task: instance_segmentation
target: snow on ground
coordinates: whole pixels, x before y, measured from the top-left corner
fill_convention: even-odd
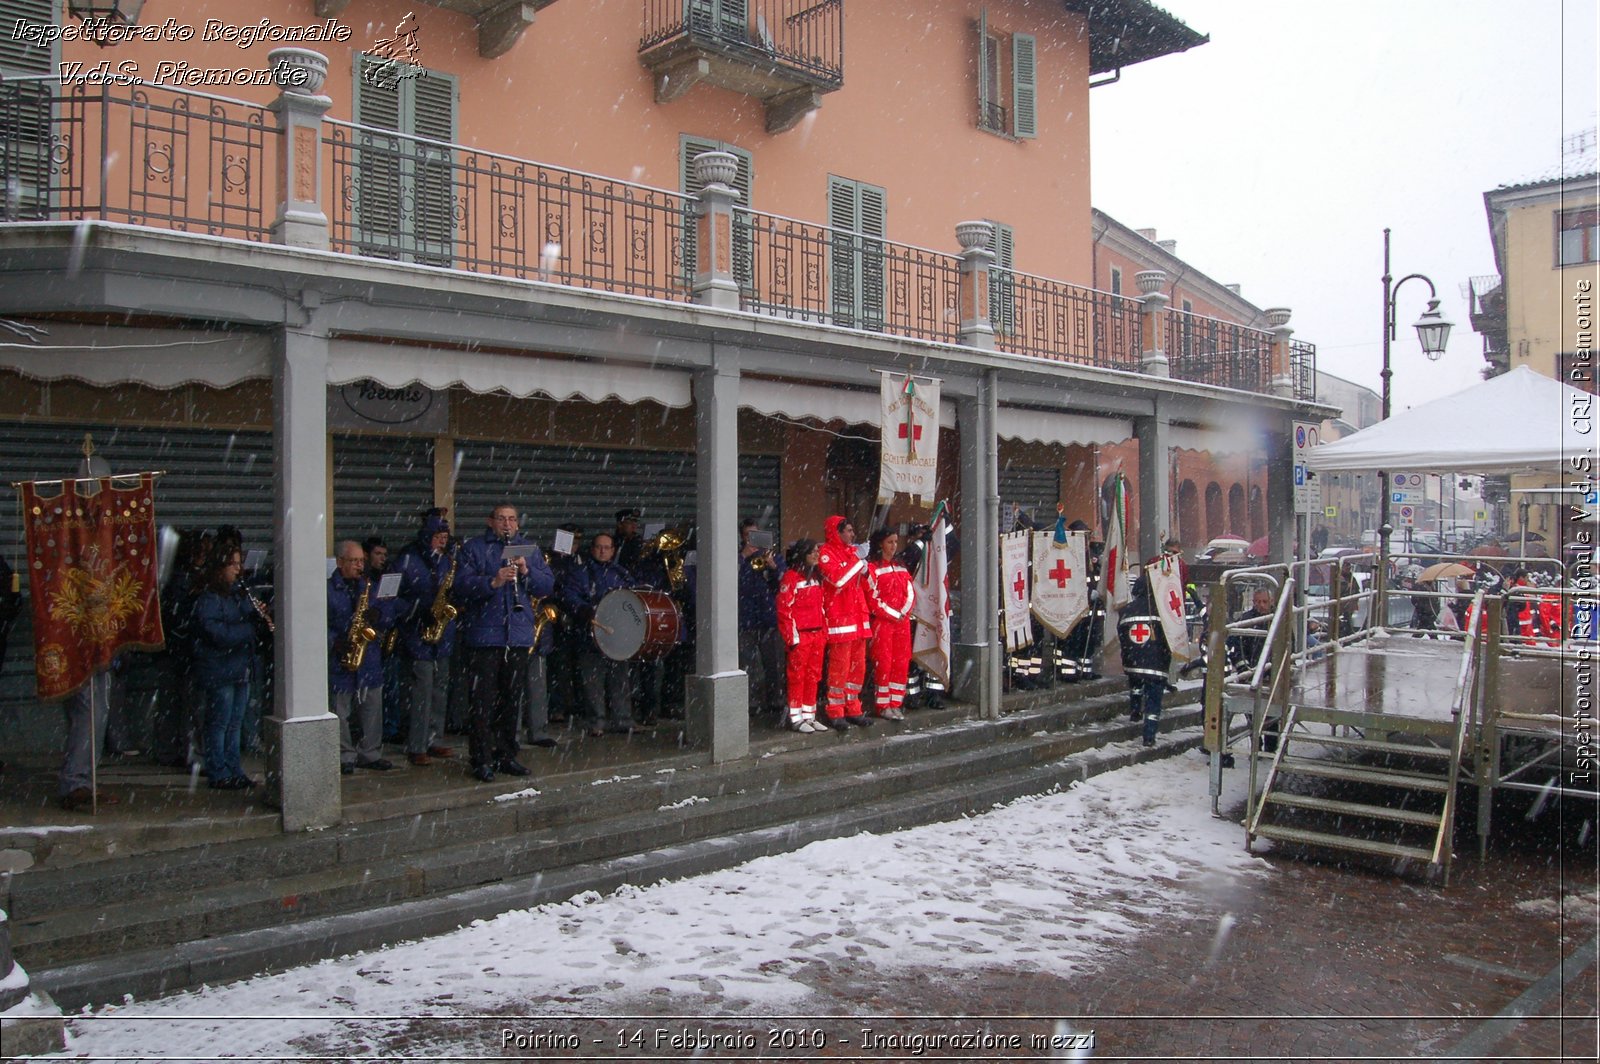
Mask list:
[[[625,887],[606,897],[589,892],[562,903],[513,912],[434,938],[313,964],[289,972],[72,1017],[68,1054],[99,1057],[208,1055],[293,1055],[314,1044],[322,1052],[381,1052],[381,1037],[370,1024],[356,1041],[340,1041],[341,1018],[481,1015],[510,1010],[522,1016],[587,1014],[831,1014],[842,1006],[815,993],[807,977],[846,961],[879,971],[941,971],[955,976],[987,967],[1070,975],[1087,971],[1112,939],[1138,934],[1155,916],[1197,911],[1202,893],[1268,867],[1244,851],[1240,826],[1210,817],[1203,760],[1170,758],[1105,774],[1063,792],[1027,798],[979,816],[892,833],[830,840],[689,880]],[[1241,790],[1242,773],[1225,773],[1231,791]]]

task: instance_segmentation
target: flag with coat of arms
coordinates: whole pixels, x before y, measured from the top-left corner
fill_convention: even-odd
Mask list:
[[[951,527],[942,502],[932,520],[927,548],[914,578],[916,590],[912,610],[912,658],[921,668],[938,679],[948,689],[950,685],[950,657],[951,653],[950,608],[947,573],[949,557],[947,540]]]

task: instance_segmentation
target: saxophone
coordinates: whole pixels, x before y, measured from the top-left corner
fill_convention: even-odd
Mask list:
[[[377,638],[377,631],[367,623],[370,584],[364,581],[345,639],[345,645],[340,657],[341,666],[352,672],[357,672],[361,667],[368,644]]]
[[[456,574],[459,555],[459,548],[452,554],[450,567],[438,586],[431,608],[431,620],[424,628],[421,634],[422,641],[434,646],[440,642],[448,625],[458,616],[459,612],[449,601],[448,596]]]
[[[549,601],[542,603],[537,612],[534,626],[532,647],[537,650],[544,629],[550,624],[558,620],[560,615],[559,610]]]

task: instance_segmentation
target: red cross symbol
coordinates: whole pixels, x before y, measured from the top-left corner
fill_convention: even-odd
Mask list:
[[[1068,579],[1072,576],[1072,571],[1066,567],[1064,560],[1058,559],[1053,569],[1048,573],[1048,577],[1057,583],[1058,588],[1064,588]]]
[[[1143,644],[1149,641],[1153,633],[1151,627],[1142,621],[1131,626],[1128,633],[1135,644]]]
[[[1182,601],[1175,590],[1169,590],[1169,607],[1175,615],[1182,616],[1183,614]]]
[[[1019,570],[1017,574],[1016,579],[1012,586],[1019,600],[1024,598],[1026,588],[1026,584],[1023,573]]]
[[[912,438],[915,440],[921,440],[923,433],[923,428],[919,425],[911,426]],[[908,424],[900,424],[898,433],[899,439],[906,439],[908,436]]]

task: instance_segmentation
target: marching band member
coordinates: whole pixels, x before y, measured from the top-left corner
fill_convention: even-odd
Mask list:
[[[827,539],[819,550],[818,569],[823,578],[824,607],[828,628],[827,673],[828,693],[826,711],[829,725],[842,732],[851,724],[866,727],[873,722],[863,713],[860,698],[865,676],[866,644],[872,632],[864,590],[866,563],[856,554],[854,527],[843,515],[832,515],[825,521]]]
[[[631,573],[615,561],[616,547],[613,535],[602,532],[590,538],[590,559],[568,571],[563,593],[566,610],[584,633],[579,656],[579,669],[587,696],[588,736],[598,737],[609,731],[620,734],[630,733],[634,728],[629,687],[630,662],[613,660],[604,654],[595,640],[596,610],[604,598],[613,591],[630,587],[634,582]]]
[[[248,696],[252,653],[258,634],[259,613],[239,582],[242,565],[242,553],[235,548],[219,555],[208,565],[202,591],[194,605],[195,642],[192,661],[196,683],[206,698],[204,758],[210,789],[248,790],[255,784],[244,774],[240,761],[241,730]]]
[[[786,555],[787,568],[782,577],[776,603],[779,633],[787,650],[787,727],[803,733],[825,733],[829,728],[816,720],[816,702],[821,681],[827,637],[822,585],[817,568],[819,549],[815,541],[803,538],[792,545]]]
[[[423,519],[418,536],[399,553],[394,566],[403,577],[399,594],[407,612],[400,631],[403,660],[402,698],[407,722],[406,752],[411,765],[427,766],[434,757],[452,757],[453,749],[442,745],[449,683],[449,662],[453,652],[457,625],[453,617],[435,618],[436,607],[449,606],[458,565],[456,554],[448,550],[451,529],[443,514],[431,513]],[[440,589],[448,579],[451,586]]]
[[[381,633],[392,627],[399,607],[399,599],[377,600],[375,583],[365,577],[365,554],[359,542],[347,540],[338,544],[335,570],[328,582],[329,677],[333,708],[340,721],[340,747],[341,773],[348,775],[357,767],[382,771],[394,766],[382,756],[382,694],[383,674]],[[358,713],[359,747],[353,742],[350,718],[353,710]],[[351,661],[358,663],[355,669],[348,667]]]
[[[749,678],[749,710],[752,717],[768,712],[778,715],[782,712],[782,671],[774,599],[779,582],[779,574],[773,550],[759,548],[750,542],[752,534],[759,531],[759,524],[753,517],[741,520],[738,583],[739,664]]]
[[[905,719],[902,707],[905,697],[911,654],[911,612],[916,596],[911,574],[896,559],[899,543],[899,535],[890,529],[881,529],[871,537],[866,582],[866,595],[873,620],[870,647],[878,717],[901,722]]]

